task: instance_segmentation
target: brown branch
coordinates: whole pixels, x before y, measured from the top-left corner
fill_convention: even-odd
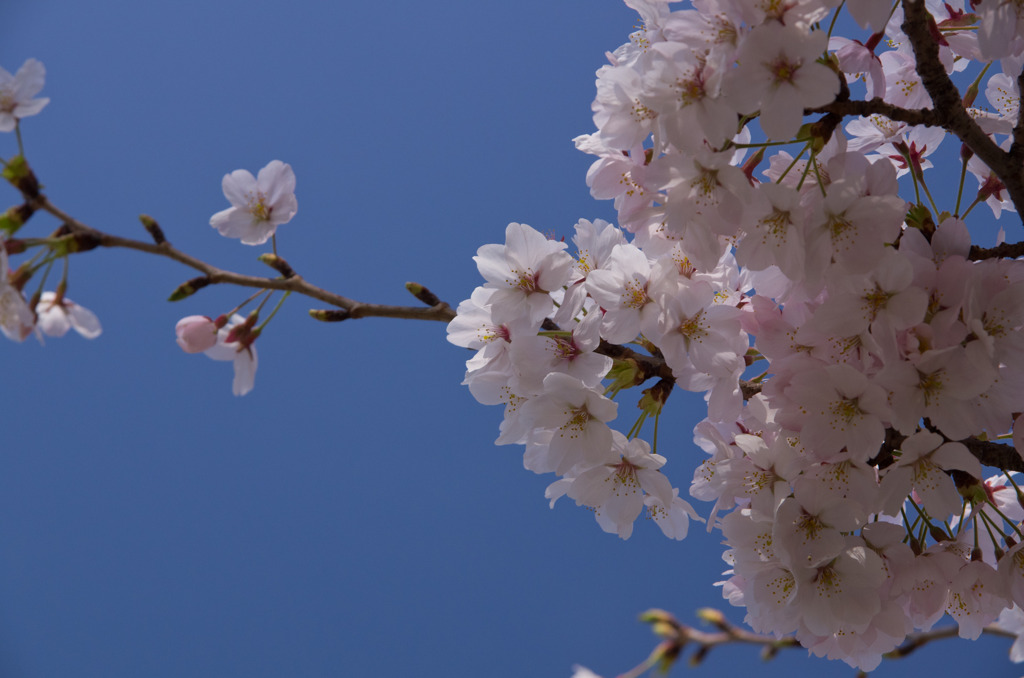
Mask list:
[[[1020,167],[1024,158],[1024,127],[1024,107],[1018,106],[1018,116],[1014,127],[1012,136],[1013,140],[1009,153],[1011,158]],[[1024,92],[1024,75],[1024,70],[1023,68],[1017,79],[1018,89],[1018,97],[1020,92]]]
[[[902,28],[912,44],[919,75],[925,88],[932,100],[936,117],[943,127],[954,134],[984,162],[997,176],[1005,186],[1019,214],[1024,210],[1024,167],[1019,156],[1024,153],[1024,149],[1018,145],[1012,153],[1004,152],[977,124],[966,111],[959,92],[948,76],[939,58],[939,46],[932,36],[930,28],[931,16],[925,7],[924,0],[904,0],[905,19]]]
[[[740,380],[740,387],[742,396],[745,401],[760,393],[763,385],[762,382],[753,382],[745,380]]]
[[[1016,243],[1004,243],[992,248],[982,248],[975,245],[971,246],[968,258],[974,261],[985,259],[998,258],[1004,258],[1015,259],[1024,256],[1024,242]]]
[[[983,465],[1000,469],[1007,472],[1024,472],[1024,460],[1013,445],[1009,444],[983,440],[973,437],[955,441],[963,444],[974,457]],[[890,466],[895,460],[894,453],[899,450],[906,438],[895,430],[890,428],[885,431],[885,439],[877,454],[867,462],[869,466],[877,466],[880,470]],[[940,433],[928,426],[928,430]]]
[[[146,227],[156,242],[150,243],[108,234],[84,224],[53,205],[45,195],[25,192],[27,208],[48,212],[63,223],[53,237],[67,239],[68,252],[74,252],[99,247],[131,249],[171,259],[203,273],[178,287],[171,299],[184,298],[202,287],[213,284],[231,284],[243,287],[290,291],[330,304],[341,310],[311,310],[311,317],[323,321],[335,321],[367,317],[385,317],[448,322],[456,316],[450,306],[424,287],[415,283],[407,283],[406,288],[425,303],[430,304],[429,308],[384,305],[361,302],[325,290],[307,282],[277,255],[263,255],[262,259],[284,275],[280,278],[250,276],[220,269],[175,248],[163,238],[158,226]],[[674,383],[674,375],[662,356],[640,353],[629,348],[602,340],[596,352],[618,360],[631,361],[637,366],[636,386],[656,377],[668,385]],[[961,441],[982,464],[1008,471],[1024,472],[1024,461],[1013,446],[971,438]],[[892,463],[893,455],[905,438],[890,429],[879,452],[869,463],[883,468]],[[1024,243],[1002,245],[988,250],[972,246],[971,259],[1024,256]],[[740,387],[745,400],[760,392],[761,384],[741,381]],[[542,329],[556,331],[561,329],[548,319]]]
[[[936,127],[944,125],[934,110],[928,109],[906,109],[886,102],[879,98],[869,100],[837,100],[827,105],[808,110],[813,113],[826,113],[844,116],[857,115],[867,117],[874,115],[880,115],[897,122],[901,122],[913,125],[920,125]]]
[[[309,283],[297,274],[281,278],[269,278],[245,275],[218,268],[173,247],[169,242],[149,243],[106,233],[90,227],[67,214],[52,204],[45,195],[39,194],[30,199],[33,208],[47,212],[63,222],[65,228],[73,235],[88,238],[101,247],[130,249],[171,259],[201,272],[209,284],[229,284],[251,288],[290,291],[312,298],[345,310],[348,318],[381,317],[450,322],[456,314],[446,302],[440,302],[428,308],[385,305],[362,302],[325,290]]]
[[[974,438],[969,438],[959,441],[984,465],[1008,471],[1024,472],[1024,460],[1013,445],[981,440]]]
[[[638,377],[637,386],[650,378],[658,378],[670,382],[674,382],[674,374],[663,358],[639,353],[625,346],[610,343],[602,339],[599,346],[595,352],[612,358],[616,360],[632,360],[638,365],[640,372]]]
[[[651,624],[653,632],[663,640],[648,657],[636,667],[622,674],[617,678],[636,678],[646,671],[656,666],[666,671],[679,659],[687,645],[697,647],[689,660],[690,665],[700,664],[714,647],[733,644],[748,644],[762,646],[762,659],[772,659],[780,649],[802,647],[793,636],[776,637],[752,632],[729,622],[721,611],[711,608],[705,608],[697,611],[698,618],[716,627],[719,631],[707,632],[682,623],[665,610],[649,610],[640,616],[640,620]],[[958,626],[947,626],[927,631],[910,634],[900,646],[881,656],[890,660],[906,657],[919,648],[931,642],[958,636]],[[983,627],[983,634],[1016,639],[1016,635],[994,624]]]

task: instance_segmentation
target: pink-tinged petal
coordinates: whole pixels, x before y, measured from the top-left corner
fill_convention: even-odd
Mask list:
[[[210,225],[218,230],[222,236],[236,238],[241,236],[252,222],[252,218],[250,214],[244,210],[236,207],[232,207],[221,211],[212,216],[210,220]]]
[[[37,322],[37,326],[46,336],[60,337],[64,336],[71,328],[71,323],[65,311],[61,306],[55,305],[49,302],[41,302],[37,309],[38,317]]]
[[[537,285],[540,290],[551,291],[559,289],[568,282],[573,269],[574,261],[571,256],[564,252],[559,251],[550,253],[542,257],[537,265],[538,278]]]
[[[212,227],[216,228],[221,235],[232,238],[239,238],[243,244],[254,245],[260,245],[267,241],[276,230],[276,225],[272,222],[255,219],[248,211],[234,207],[214,214],[210,222]]]
[[[297,198],[292,194],[287,194],[275,200],[269,200],[271,209],[270,219],[274,224],[279,225],[287,223],[294,217],[297,212]]]
[[[236,344],[228,344],[218,343],[213,346],[203,351],[203,354],[214,360],[221,361],[231,361],[235,360],[238,348]]]
[[[13,110],[13,116],[16,118],[25,118],[37,114],[50,102],[50,98],[38,98],[23,103],[19,103]]]
[[[250,199],[257,190],[257,180],[251,173],[243,169],[238,169],[224,176],[222,180],[222,189],[225,196],[233,206],[244,210],[248,207]]]
[[[93,339],[98,337],[102,332],[102,328],[97,316],[92,311],[81,306],[67,301],[67,313],[69,317],[71,325],[79,335],[87,339]]]
[[[258,190],[265,195],[268,203],[276,207],[278,202],[290,196],[293,202],[296,185],[296,178],[291,166],[278,160],[274,160],[260,170],[257,179]]]
[[[276,224],[267,221],[253,220],[248,228],[248,232],[240,237],[241,243],[254,246],[263,244],[273,236],[276,230]]]
[[[923,506],[933,518],[941,522],[949,516],[960,512],[963,505],[963,499],[957,490],[954,482],[951,477],[940,468],[927,462],[923,462],[914,469],[914,490],[919,496]]]
[[[505,256],[505,247],[497,244],[487,244],[478,248],[477,255],[473,258],[477,265],[479,272],[484,279],[490,283],[501,286],[508,285],[515,285],[514,281],[510,280],[511,274],[510,268]]]
[[[955,441],[941,445],[931,456],[932,461],[945,470],[956,469],[966,472],[979,480],[983,478],[983,472],[979,460],[962,444]]]
[[[176,340],[179,346],[187,353],[196,353],[208,351],[216,345],[217,337],[217,327],[211,319],[205,316],[190,316],[180,319],[176,325]]]
[[[765,134],[770,138],[776,140],[788,140],[795,136],[803,121],[803,108],[791,88],[779,88],[766,94],[760,111],[759,122]]]
[[[248,348],[237,352],[234,359],[234,369],[233,394],[237,396],[243,396],[252,390],[254,386],[255,373],[257,368],[257,358],[256,349],[251,346]]]
[[[43,64],[34,58],[31,58],[26,60],[15,75],[14,80],[16,99],[21,100],[31,99],[42,90],[45,82],[45,68]]]

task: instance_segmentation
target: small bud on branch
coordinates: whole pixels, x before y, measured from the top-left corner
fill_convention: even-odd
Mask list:
[[[211,283],[210,279],[206,276],[199,276],[189,280],[182,284],[173,291],[168,300],[173,302],[181,300],[190,296],[200,289],[207,286]]]
[[[338,322],[351,318],[350,313],[344,309],[310,309],[308,313],[314,319],[323,322]]]
[[[11,159],[0,174],[6,179],[27,198],[33,199],[39,196],[39,183],[24,157],[19,155]]]
[[[148,215],[142,214],[139,215],[139,219],[156,244],[160,245],[166,242],[166,239],[162,230],[156,220]]]
[[[438,297],[428,289],[419,283],[412,282],[408,282],[404,285],[408,291],[419,300],[428,306],[432,307],[442,303]]]
[[[35,211],[28,202],[18,206],[14,206],[10,208],[0,216],[0,231],[3,231],[9,235],[13,235],[25,224]]]
[[[275,254],[271,253],[266,253],[258,257],[259,261],[273,268],[280,273],[285,279],[295,277],[295,272],[285,259]]]

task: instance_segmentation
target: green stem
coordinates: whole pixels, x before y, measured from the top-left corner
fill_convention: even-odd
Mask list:
[[[15,130],[16,138],[19,151],[19,155],[24,159],[24,151],[22,137],[20,129],[20,119],[16,119]]]
[[[777,184],[781,184],[781,183],[786,176],[800,159],[803,155],[810,148],[810,144],[808,141],[804,146],[800,153],[795,156],[792,161],[782,173],[776,181]]]
[[[845,0],[843,0],[834,12],[828,29],[827,35],[830,39],[838,18],[839,13],[841,12],[845,4]]]
[[[1020,538],[1024,540],[1024,533],[1017,527],[1015,523],[1004,514],[994,503],[988,502],[988,506],[1004,521],[1012,527]],[[984,515],[984,511],[980,511]]]
[[[999,547],[999,542],[993,533],[993,528],[998,529],[991,517],[987,516],[984,512],[979,511],[978,514],[981,518],[990,539],[990,540],[994,546]],[[977,525],[974,526],[977,533]],[[999,530],[1001,535],[1003,531]],[[977,539],[977,534],[974,535]]]
[[[270,314],[255,330],[256,333],[260,333],[273,318],[282,306],[285,301],[291,293],[291,291],[286,291],[282,296]],[[269,294],[267,298],[269,299]]]
[[[732,142],[729,147],[730,148],[746,149],[755,148],[765,148],[771,146],[782,146],[791,145],[795,142],[792,140],[787,140],[785,141],[767,141],[755,143],[744,143]]]
[[[230,316],[238,312],[259,296],[263,294],[268,294],[272,291],[264,289],[256,292],[226,314],[230,319]]]
[[[647,411],[642,411],[634,424],[631,428],[626,435],[627,439],[631,439],[637,435],[638,435],[640,430],[648,415]]]
[[[973,209],[977,205],[982,201],[980,196],[975,198],[975,200],[970,204],[965,212],[960,216],[961,220],[965,220],[968,215]]]
[[[54,260],[50,259],[46,264],[46,269],[43,274],[41,278],[38,286],[36,291],[36,295],[42,296],[41,295],[45,288],[45,284],[51,271]]]
[[[967,169],[967,161],[962,159],[961,168],[956,204],[954,215],[958,218],[961,218],[959,213],[962,199],[965,180]]]
[[[798,181],[796,188],[797,192],[801,190],[809,172],[811,168],[812,164],[813,156],[813,151],[809,159],[805,162],[805,166]]]
[[[809,159],[809,163],[813,165],[814,174],[816,178],[816,182],[824,198],[828,196],[820,173],[820,169],[816,159],[816,154],[812,154],[811,158]]]
[[[938,215],[939,211],[922,175],[921,185],[926,195],[929,199],[930,204],[933,211],[933,214]]]
[[[660,416],[660,412],[655,415],[654,427],[652,441],[652,453],[657,453],[658,435]]]

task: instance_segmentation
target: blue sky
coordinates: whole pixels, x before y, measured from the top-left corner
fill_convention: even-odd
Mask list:
[[[635,615],[657,605],[690,620],[696,607],[725,605],[713,584],[723,568],[718,533],[670,543],[652,524],[641,524],[627,543],[601,532],[590,513],[565,501],[550,511],[542,493],[552,479],[523,471],[520,448],[493,446],[502,412],[476,404],[460,382],[467,353],[446,343],[443,325],[371,319],[324,326],[307,319],[314,302],[292,297],[258,342],[261,364],[253,394],[234,398],[229,365],[183,354],[174,343],[174,324],[181,315],[224,313],[248,295],[237,289],[211,288],[175,305],[164,300],[192,272],[172,262],[125,251],[98,251],[72,259],[68,296],[99,314],[105,333],[92,343],[76,337],[6,346],[3,444],[0,456],[0,675],[13,677],[88,676],[567,676],[577,661],[609,677],[641,662],[655,641]],[[590,160],[573,149],[572,137],[592,130],[593,72],[632,29],[636,16],[616,0],[421,3],[128,1],[6,0],[0,8],[0,65],[13,72],[29,56],[46,63],[49,108],[23,125],[27,154],[52,201],[87,224],[144,240],[137,214],[152,214],[176,246],[224,268],[252,274],[268,273],[254,258],[263,251],[220,238],[208,225],[210,215],[226,207],[219,180],[234,168],[255,171],[274,158],[291,163],[297,176],[298,216],[278,232],[279,251],[309,281],[350,297],[383,303],[415,304],[402,285],[418,280],[455,306],[481,282],[471,258],[481,244],[500,241],[510,220],[568,237],[578,217],[615,219],[609,204],[592,201],[583,180]],[[1005,659],[1006,641],[926,647],[919,659],[883,666],[876,675],[893,677],[914,669],[1017,675]],[[850,676],[851,668],[790,653],[765,666],[749,647],[715,651],[695,675],[737,674]],[[659,431],[673,481],[684,488],[702,455],[690,440],[701,402],[676,395]],[[28,234],[46,234],[56,224],[39,217]],[[14,155],[13,135],[3,136],[0,157]]]

